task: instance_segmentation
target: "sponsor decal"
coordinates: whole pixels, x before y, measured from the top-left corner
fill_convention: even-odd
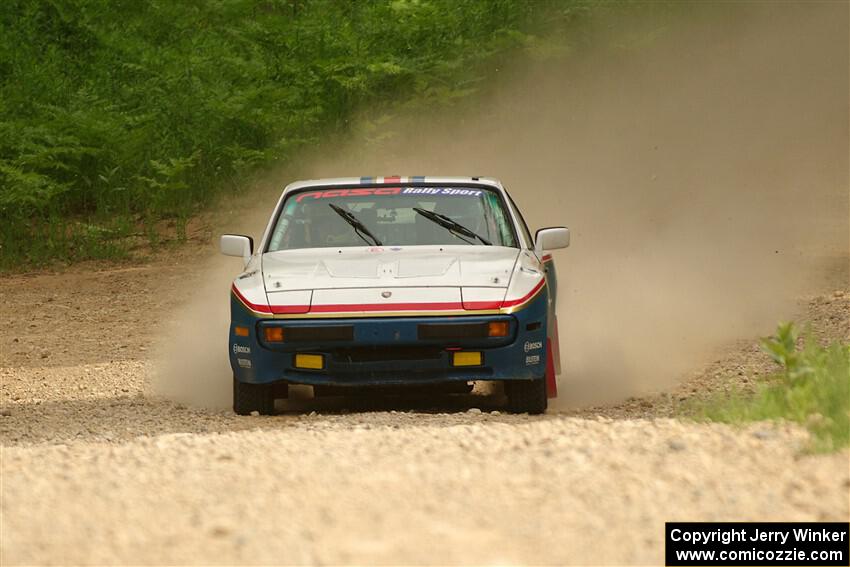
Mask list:
[[[540,355],[529,355],[531,356],[526,356],[525,361],[526,365],[536,365],[540,363]]]
[[[482,194],[482,190],[455,188],[409,188],[411,187],[403,189],[402,194],[425,194],[438,195],[461,196],[479,196]]]
[[[235,343],[234,343],[232,347],[232,350],[234,354],[249,354],[252,352],[251,351],[250,347],[246,346],[239,345]]]
[[[398,187],[381,187],[379,188],[367,188],[337,189],[302,193],[296,196],[296,201],[299,203],[306,199],[316,199],[331,198],[351,196],[396,195],[401,193],[402,189]]]
[[[445,187],[447,188],[413,187],[402,188],[398,187],[380,187],[376,188],[363,188],[337,189],[302,192],[295,197],[296,202],[329,198],[369,196],[382,196],[403,194],[408,195],[416,194],[450,196],[478,197],[483,194],[483,190]]]
[[[526,341],[524,344],[524,351],[527,353],[533,350],[537,350],[541,349],[543,345],[541,341],[537,341],[533,342]]]
[[[249,369],[252,368],[252,364],[251,360],[242,358],[238,358],[237,360],[238,364],[241,368],[245,368]]]

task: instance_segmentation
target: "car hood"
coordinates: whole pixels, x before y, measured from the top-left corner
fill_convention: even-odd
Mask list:
[[[519,249],[493,246],[439,246],[332,248],[304,249],[266,253],[262,259],[263,279],[269,303],[275,312],[286,313],[365,310],[402,307],[409,308],[482,309],[499,305],[504,297],[519,254]]]
[[[445,286],[456,287],[507,287],[518,255],[519,249],[493,246],[428,246],[364,248],[321,248],[290,250],[263,254],[262,265],[265,286],[268,293],[296,290],[377,287]]]

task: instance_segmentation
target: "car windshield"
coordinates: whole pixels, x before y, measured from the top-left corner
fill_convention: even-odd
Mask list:
[[[474,187],[352,187],[299,191],[287,197],[278,216],[267,248],[268,252],[291,249],[306,248],[366,246],[467,245],[517,247],[517,239],[502,197],[495,191]]]

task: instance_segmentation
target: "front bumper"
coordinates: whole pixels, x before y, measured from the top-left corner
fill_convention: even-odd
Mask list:
[[[282,381],[299,384],[339,386],[394,385],[429,384],[454,381],[539,379],[544,377],[547,362],[546,335],[546,294],[542,293],[524,309],[509,315],[461,316],[371,317],[328,319],[271,319],[259,318],[234,299],[232,303],[232,320],[229,341],[231,367],[237,380],[250,383],[270,383]],[[508,337],[472,336],[469,330],[493,321],[509,322]],[[461,351],[481,351],[483,360],[481,366],[456,366],[452,365],[453,353]],[[296,369],[295,355],[299,353],[323,355],[323,369]],[[262,340],[265,327],[282,327],[284,336],[294,339],[272,344]],[[462,324],[465,330],[447,334],[439,330]],[[235,326],[248,327],[248,336],[236,336]],[[432,330],[423,333],[424,326]]]

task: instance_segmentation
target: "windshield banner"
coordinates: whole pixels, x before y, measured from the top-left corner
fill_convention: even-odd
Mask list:
[[[299,203],[306,199],[318,199],[344,197],[402,195],[425,195],[478,197],[483,194],[483,190],[457,187],[434,188],[428,187],[379,187],[375,188],[362,188],[336,189],[305,192],[297,195],[295,199]]]

